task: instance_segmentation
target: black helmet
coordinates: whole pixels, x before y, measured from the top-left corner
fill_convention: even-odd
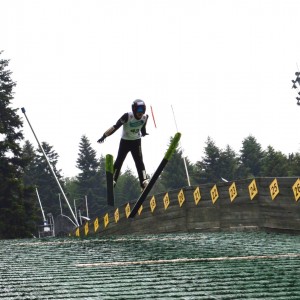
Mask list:
[[[146,111],[146,106],[143,100],[138,99],[134,101],[133,100],[132,107],[132,111],[135,116],[137,114],[135,113],[142,112],[144,114]]]

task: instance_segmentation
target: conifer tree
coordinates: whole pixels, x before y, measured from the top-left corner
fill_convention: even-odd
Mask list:
[[[7,238],[28,237],[35,233],[35,208],[33,196],[33,189],[29,187],[25,188],[22,180],[24,169],[26,165],[26,161],[22,156],[22,151],[20,143],[23,139],[21,130],[22,122],[17,113],[17,109],[12,109],[13,89],[16,84],[11,78],[11,72],[7,68],[10,60],[0,59],[0,238]],[[1,56],[3,51],[0,51]]]
[[[128,169],[125,170],[124,174],[123,174],[119,177],[118,182],[116,186],[115,191],[116,204],[119,205],[133,200],[138,198],[141,193],[140,189],[140,185],[138,179],[133,174],[132,170],[128,168]]]
[[[286,156],[281,152],[279,151],[275,151],[273,147],[269,146],[268,146],[266,151],[264,153],[264,157],[262,161],[261,174],[261,176],[269,177],[273,176],[275,177],[276,176],[281,177],[288,176],[288,160]]]
[[[290,154],[289,153],[288,162],[288,175],[291,176],[295,176],[300,177],[300,154],[299,152],[295,154],[294,153]]]
[[[90,142],[86,135],[82,135],[79,147],[79,152],[76,167],[81,171],[77,177],[78,189],[78,193],[77,198],[83,199],[86,195],[87,197],[89,206],[89,210],[91,213],[91,217],[96,216],[103,207],[107,205],[106,204],[104,181],[106,179],[102,177],[104,173],[100,173],[99,162],[96,157],[96,151],[92,147]]]
[[[54,177],[42,152],[40,148],[37,148],[34,163],[33,176],[34,180],[35,181],[31,183],[36,186],[38,189],[42,204],[44,209],[46,213],[51,213],[56,217],[60,212],[59,199],[58,194],[61,192]],[[52,146],[46,142],[42,142],[42,146],[45,153],[54,172],[62,187],[64,187],[63,179],[61,174],[61,170],[58,170],[57,167],[59,156]]]
[[[228,145],[227,145],[225,150],[221,150],[220,154],[220,158],[219,162],[220,166],[220,176],[225,179],[230,181],[236,179],[237,179],[237,174],[239,165],[238,164],[238,159],[234,150]]]
[[[221,150],[216,146],[214,141],[209,137],[208,136],[206,143],[206,145],[204,149],[205,155],[201,162],[198,162],[199,169],[201,168],[202,172],[202,176],[203,174],[206,182],[218,182],[222,176],[224,176],[221,171],[220,156],[221,158]]]
[[[54,177],[42,152],[40,148],[34,149],[32,145],[29,141],[25,141],[23,148],[23,155],[24,159],[26,159],[28,163],[23,176],[24,183],[28,186],[32,186],[38,189],[39,196],[45,213],[51,213],[56,217],[60,212],[59,196],[60,190]],[[45,142],[42,142],[42,146],[47,157],[58,180],[63,188],[64,184],[60,170],[57,170],[57,165],[59,156],[55,151],[52,146]],[[40,211],[39,216],[39,222],[43,221],[42,220],[42,215]],[[37,204],[38,202],[37,196],[35,196]]]
[[[170,160],[164,169],[160,177],[161,183],[165,188],[165,189],[169,190],[178,188],[186,186],[188,186],[187,175],[185,169],[185,167],[183,157],[182,150],[177,146],[175,151],[172,156]],[[186,161],[188,170],[191,172],[191,167],[190,163],[187,159]],[[171,143],[172,142],[172,138],[171,137],[170,142]]]
[[[239,176],[240,178],[255,177],[260,176],[261,174],[262,161],[264,154],[260,144],[259,144],[254,136],[251,135],[244,139],[242,143],[242,147],[240,151],[240,163]]]
[[[35,167],[36,152],[32,144],[27,140],[26,140],[23,146],[22,151],[22,156],[25,161],[26,159],[26,168],[24,169],[23,180],[24,184],[27,186],[34,185],[34,180],[33,175],[34,175],[33,171]]]

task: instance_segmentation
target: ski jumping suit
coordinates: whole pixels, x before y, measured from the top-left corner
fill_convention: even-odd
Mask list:
[[[141,144],[141,137],[146,135],[146,124],[148,119],[148,115],[144,114],[141,119],[136,119],[132,112],[128,112],[123,115],[116,123],[116,124],[106,131],[103,136],[107,137],[112,134],[117,130],[123,125],[123,129],[119,146],[119,148],[116,160],[114,164],[114,180],[116,183],[123,163],[128,153],[131,152],[133,158],[136,166],[141,187],[144,187],[143,183],[147,178],[143,158]]]

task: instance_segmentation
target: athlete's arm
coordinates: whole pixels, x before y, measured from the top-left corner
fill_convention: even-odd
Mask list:
[[[148,115],[146,115],[146,119],[144,124],[141,129],[141,133],[143,137],[149,134],[146,132],[146,126],[148,119]]]
[[[128,121],[128,113],[126,113],[121,116],[121,117],[116,123],[116,124],[111,127],[106,131],[105,131],[103,135],[97,142],[101,143],[104,142],[105,138],[111,135],[116,131],[125,123]]]

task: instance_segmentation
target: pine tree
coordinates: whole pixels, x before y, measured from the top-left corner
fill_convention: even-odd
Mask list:
[[[257,142],[256,138],[251,135],[249,136],[243,140],[242,144],[242,148],[240,151],[240,162],[239,177],[242,178],[252,177],[256,177],[261,175],[261,171],[262,161],[264,154],[262,150],[261,145]]]
[[[168,190],[180,188],[186,186],[188,186],[187,175],[185,169],[185,167],[183,157],[182,150],[179,149],[178,145],[170,160],[164,169],[160,177],[160,180],[163,186]],[[186,160],[187,167],[189,171],[191,171],[191,167],[189,162],[190,161]],[[172,137],[170,140],[170,145],[172,141]]]
[[[34,178],[33,178],[35,166],[36,154],[35,150],[32,144],[27,140],[26,140],[23,146],[22,151],[22,156],[23,158],[26,162],[26,167],[24,170],[23,179],[24,185],[28,186],[33,185],[34,185]]]
[[[13,99],[13,89],[16,84],[11,78],[11,73],[7,68],[10,60],[0,59],[0,238],[7,238],[28,237],[35,233],[35,206],[33,196],[33,191],[32,187],[25,188],[22,181],[23,173],[27,161],[22,157],[22,151],[20,143],[24,138],[21,132],[22,122],[16,112],[18,110],[11,107],[11,102]],[[3,53],[0,50],[0,55]]]
[[[288,176],[288,160],[286,156],[281,152],[279,151],[275,151],[273,147],[269,146],[268,147],[266,151],[265,150],[263,161],[262,159],[261,176],[272,177],[272,176],[281,177]]]
[[[288,175],[291,176],[295,176],[300,177],[300,154],[299,152],[295,154],[294,153],[290,154],[289,153],[288,162],[289,162],[288,165],[289,165],[288,170]]]
[[[197,164],[200,171],[201,168],[202,176],[204,175],[205,181],[208,182],[215,182],[220,181],[220,177],[224,176],[221,171],[220,156],[221,158],[221,150],[216,146],[214,141],[209,137],[208,136],[206,143],[206,145],[204,149],[205,155],[201,162],[197,162]]]
[[[120,205],[138,198],[141,193],[140,189],[140,185],[138,179],[133,174],[132,170],[128,168],[128,169],[125,170],[124,174],[123,174],[119,177],[118,182],[115,189],[115,193],[116,205]]]
[[[228,145],[227,145],[225,150],[221,150],[220,154],[220,158],[219,162],[220,166],[220,176],[225,179],[230,181],[236,179],[237,179],[237,174],[239,165],[238,164],[238,159],[234,150]]]
[[[60,190],[54,177],[42,152],[40,148],[33,150],[33,146],[27,141],[23,147],[23,155],[25,159],[27,159],[28,163],[23,176],[25,185],[30,185],[38,189],[39,196],[45,213],[52,213],[55,217],[60,213],[59,196]],[[61,173],[60,175],[61,170],[57,170],[57,165],[59,156],[53,148],[46,142],[42,142],[41,144],[45,153],[54,172],[62,187],[64,187],[64,183]],[[42,223],[42,215],[40,212],[39,217],[39,222]],[[38,202],[37,196],[35,196],[37,204]]]
[[[76,196],[83,199],[86,195],[88,199],[89,209],[91,217],[97,216],[100,210],[107,205],[105,195],[106,195],[105,184],[105,176],[103,179],[103,170],[100,170],[98,161],[96,157],[96,152],[91,146],[89,139],[83,134],[79,146],[79,152],[76,167],[81,171],[77,177],[79,195]]]
[[[77,168],[81,171],[78,176],[78,179],[83,183],[91,178],[97,174],[98,164],[96,156],[96,151],[93,149],[89,140],[85,135],[83,135],[80,142],[79,147],[79,152],[77,162]]]

